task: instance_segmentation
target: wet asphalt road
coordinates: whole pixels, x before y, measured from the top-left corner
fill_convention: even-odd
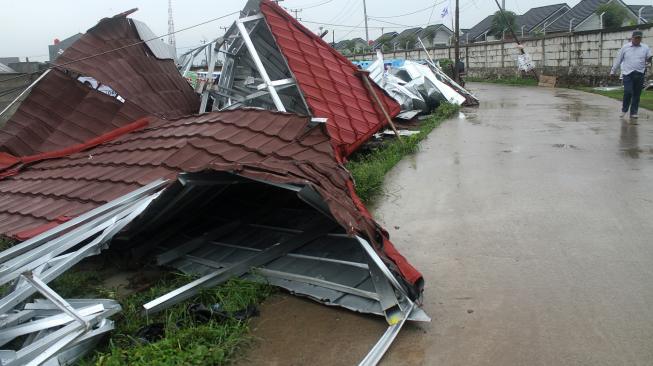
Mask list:
[[[394,244],[425,276],[424,309],[434,318],[431,323],[407,324],[385,357],[382,365],[653,365],[653,114],[640,110],[640,124],[635,126],[618,120],[619,101],[571,90],[472,84],[471,88],[483,100],[480,108],[464,109],[459,117],[446,122],[427,138],[420,153],[405,159],[386,177],[386,196],[374,210],[378,220],[390,231]],[[276,295],[262,308],[262,316],[254,323],[256,342],[240,364],[291,365],[352,365],[361,360],[385,329],[383,320],[327,307],[286,295]]]

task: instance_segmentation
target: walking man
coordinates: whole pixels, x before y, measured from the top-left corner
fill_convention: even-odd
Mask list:
[[[630,118],[634,119],[638,118],[638,111],[641,93],[644,85],[644,80],[646,65],[653,55],[650,48],[645,44],[641,43],[642,35],[642,31],[634,31],[630,42],[623,46],[616,57],[610,73],[614,76],[618,68],[621,68],[621,74],[623,78],[624,92],[622,110],[622,118],[630,111]]]

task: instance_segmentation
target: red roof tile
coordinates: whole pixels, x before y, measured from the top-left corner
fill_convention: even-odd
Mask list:
[[[372,238],[385,236],[355,195],[352,179],[348,171],[338,162],[331,146],[331,140],[321,126],[309,128],[309,118],[288,114],[255,109],[217,112],[171,120],[152,117],[149,126],[81,152],[24,166],[18,174],[0,180],[0,234],[23,238],[48,223],[81,214],[160,178],[174,179],[179,173],[209,170],[235,172],[241,176],[278,183],[292,183],[312,186],[321,194],[337,221],[351,233],[357,232]],[[410,283],[416,283],[422,276],[395,251],[390,249],[388,257],[397,263],[402,263],[399,270]]]
[[[319,37],[298,22],[278,5],[268,0],[263,0],[260,6],[280,50],[286,59],[295,78],[314,117],[328,117],[328,131],[340,157],[347,157],[388,122],[357,74],[358,68]],[[389,114],[394,118],[400,111],[400,106],[372,81],[373,86]]]

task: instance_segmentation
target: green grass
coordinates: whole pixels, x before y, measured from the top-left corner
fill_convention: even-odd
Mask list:
[[[506,85],[521,86],[537,86],[538,82],[535,78],[529,77],[522,78],[522,77],[495,78],[480,78],[469,77],[465,78],[465,82],[482,82],[500,84]]]
[[[623,100],[623,90],[618,90],[606,91],[596,90],[590,87],[580,87],[576,89],[592,93],[601,95],[618,100]],[[641,95],[640,103],[640,107],[646,109],[653,110],[653,91],[643,91]]]
[[[80,361],[80,365],[99,365],[104,366],[127,365],[217,365],[226,363],[234,359],[237,350],[249,342],[248,321],[231,318],[223,319],[213,319],[206,322],[197,322],[188,310],[190,304],[200,303],[208,307],[214,304],[220,304],[221,309],[229,313],[260,303],[271,293],[272,288],[266,285],[235,279],[219,286],[202,291],[199,295],[151,316],[145,316],[142,311],[142,304],[192,281],[193,277],[177,274],[167,274],[156,283],[143,291],[124,296],[118,295],[118,291],[102,288],[100,275],[95,271],[73,270],[59,277],[52,283],[52,287],[65,297],[114,298],[122,305],[122,312],[114,316],[116,329],[112,332],[107,342]],[[142,327],[156,323],[163,324],[165,331],[161,339],[148,343],[138,339],[137,333]]]
[[[11,247],[15,244],[15,240],[2,236],[0,236],[0,251],[3,251]]]
[[[385,174],[401,160],[404,156],[416,152],[419,148],[419,142],[426,138],[430,132],[446,119],[458,112],[459,107],[451,104],[443,104],[426,120],[422,122],[419,134],[414,135],[402,138],[403,142],[397,140],[393,140],[381,146],[370,151],[354,155],[351,160],[347,163],[347,167],[353,176],[356,184],[356,191],[359,197],[366,203],[371,203],[382,191],[382,187]]]

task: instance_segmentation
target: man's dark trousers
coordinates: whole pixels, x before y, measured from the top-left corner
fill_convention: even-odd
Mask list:
[[[644,74],[638,71],[634,71],[629,74],[623,76],[624,92],[623,103],[622,108],[622,112],[625,113],[630,109],[630,115],[637,115],[638,111],[641,93],[643,88],[644,78]]]

